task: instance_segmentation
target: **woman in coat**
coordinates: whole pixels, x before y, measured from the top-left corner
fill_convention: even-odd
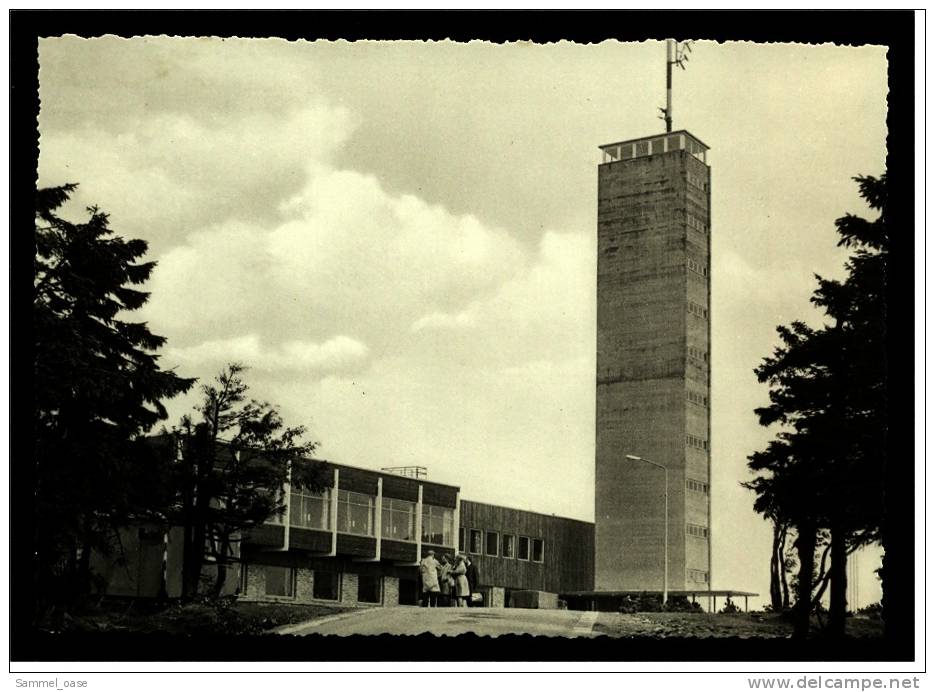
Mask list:
[[[456,584],[456,593],[454,594],[457,607],[467,607],[467,600],[470,594],[469,586],[466,576],[467,569],[466,568],[465,559],[463,555],[458,555],[456,564],[451,573],[455,578]]]
[[[442,554],[438,569],[438,578],[440,590],[439,599],[439,605],[444,607],[451,606],[452,589],[451,587],[452,581],[450,574],[452,567],[446,554]]]
[[[422,583],[423,595],[422,603],[423,607],[438,607],[438,597],[440,590],[438,578],[438,568],[439,564],[435,559],[433,550],[428,550],[426,556],[420,563],[420,574]]]

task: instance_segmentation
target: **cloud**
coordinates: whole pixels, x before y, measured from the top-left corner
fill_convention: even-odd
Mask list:
[[[308,104],[284,113],[250,112],[203,118],[181,113],[154,113],[140,119],[129,132],[115,132],[93,124],[61,131],[42,126],[39,186],[59,185],[65,182],[81,183],[73,204],[76,209],[95,204],[111,215],[112,227],[122,234],[149,239],[157,252],[180,237],[229,220],[263,224],[280,218],[281,201],[302,188],[307,181],[309,162],[327,163],[348,140],[355,127],[355,119],[344,107]]]
[[[498,285],[488,296],[479,298],[448,312],[434,311],[420,315],[411,325],[411,331],[420,337],[420,343],[431,347],[427,357],[435,359],[454,358],[466,362],[475,358],[505,366],[515,366],[538,360],[572,359],[586,356],[592,359],[595,340],[596,296],[594,238],[590,233],[547,231],[543,235],[535,252],[528,253],[523,262],[517,263],[512,274]]]
[[[336,336],[321,344],[306,341],[294,340],[287,341],[278,346],[265,345],[257,334],[249,334],[228,339],[208,340],[193,346],[182,348],[167,347],[163,359],[168,366],[174,363],[197,368],[220,366],[227,362],[240,362],[254,369],[269,371],[287,371],[322,372],[340,370],[356,365],[367,357],[368,349],[362,342],[346,336]]]
[[[334,169],[324,160],[306,162],[308,180],[303,189],[278,205],[284,218],[269,224],[231,219],[189,234],[184,242],[161,255],[149,286],[153,297],[145,312],[147,318],[173,342],[188,345],[205,336],[231,338],[249,331],[281,338],[321,340],[335,333],[351,334],[381,353],[398,341],[421,316],[437,314],[422,326],[438,321],[451,308],[462,310],[466,304],[496,293],[531,261],[526,252],[504,229],[490,227],[471,215],[456,215],[408,194],[389,194],[374,177],[357,172]]]

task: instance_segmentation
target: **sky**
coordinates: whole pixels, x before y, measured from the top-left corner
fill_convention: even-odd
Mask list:
[[[663,41],[597,43],[307,42],[156,37],[40,40],[40,185],[81,184],[64,214],[78,220],[92,203],[108,213],[117,234],[146,240],[157,267],[147,286],[151,301],[134,316],[168,339],[160,364],[206,383],[229,361],[243,361],[253,396],[278,405],[288,425],[306,425],[323,459],[369,468],[426,465],[431,480],[459,485],[465,498],[594,521],[596,206],[599,145],[662,132],[657,108],[665,103],[665,47]],[[674,74],[674,128],[687,129],[709,145],[712,186],[712,488],[713,586],[768,593],[770,526],[753,512],[745,459],[775,434],[758,426],[752,409],[768,401],[752,370],[776,345],[775,326],[799,318],[818,325],[821,316],[808,304],[816,275],[841,277],[846,253],[835,246],[834,220],[847,212],[868,215],[851,176],[884,172],[886,148],[886,52],[884,47],[696,42],[685,70]],[[878,601],[877,554],[861,556],[860,602]],[[197,401],[194,392],[169,402],[170,427]]]

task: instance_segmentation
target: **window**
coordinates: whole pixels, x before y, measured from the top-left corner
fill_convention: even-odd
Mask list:
[[[708,583],[708,572],[703,570],[693,569],[688,570],[690,580],[697,583]]]
[[[690,491],[697,492],[707,495],[709,491],[708,483],[691,479],[686,479],[686,486]]]
[[[697,392],[688,389],[687,396],[688,400],[691,402],[699,405],[705,407],[707,406],[707,397]]]
[[[516,557],[515,553],[516,547],[515,543],[516,539],[514,535],[504,534],[502,541],[502,556],[505,558],[512,559]]]
[[[393,540],[414,542],[416,538],[415,532],[416,504],[410,501],[384,497],[382,501],[382,524],[381,531],[384,538]]]
[[[499,556],[499,536],[498,532],[492,531],[486,531],[485,553],[486,555],[495,557]]]
[[[707,309],[696,303],[689,301],[688,306],[688,312],[695,315],[706,319],[708,314]],[[702,273],[705,274],[704,270]]]
[[[274,566],[267,566],[264,568],[265,574],[265,594],[269,596],[290,597],[294,597],[295,577],[294,569],[290,567]]]
[[[357,593],[357,601],[365,603],[380,603],[382,599],[381,596],[381,578],[376,575],[371,575],[359,574],[357,582],[358,586]]]
[[[520,536],[518,544],[518,559],[523,560],[530,560],[530,539],[525,536]]]
[[[373,536],[374,497],[369,495],[346,490],[338,490],[337,497],[338,506],[337,531],[346,533],[369,536]]]
[[[700,525],[692,524],[687,524],[687,531],[688,535],[695,537],[702,538],[708,537],[708,528]]]
[[[686,260],[686,265],[689,271],[699,274],[706,277],[706,266],[701,262],[689,256]],[[688,311],[693,312],[691,305]]]
[[[540,562],[540,563],[544,561],[544,544],[542,539],[532,539],[532,560],[535,562]]]
[[[476,554],[482,554],[482,531],[475,529],[470,529],[470,541],[469,552]]]
[[[317,599],[330,600],[339,600],[339,590],[340,574],[336,572],[315,570],[313,578],[313,597]]]
[[[687,350],[689,359],[690,360],[707,362],[708,358],[707,352],[697,347],[689,346]]]
[[[459,537],[458,548],[459,552],[463,552],[465,549],[465,527],[459,527]]]
[[[290,494],[290,524],[297,527],[315,529],[330,530],[330,489],[320,493],[315,493],[305,490],[292,490]]]
[[[453,545],[453,509],[422,504],[422,542],[434,545],[447,546]]]

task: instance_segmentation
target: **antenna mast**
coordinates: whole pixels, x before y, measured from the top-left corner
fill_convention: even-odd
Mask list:
[[[691,40],[679,43],[674,39],[666,39],[667,54],[666,73],[666,109],[659,108],[664,113],[661,117],[665,120],[667,133],[672,132],[672,116],[673,112],[672,99],[672,71],[673,65],[679,65],[684,71],[685,67],[684,63],[688,61],[687,53],[691,53]]]

